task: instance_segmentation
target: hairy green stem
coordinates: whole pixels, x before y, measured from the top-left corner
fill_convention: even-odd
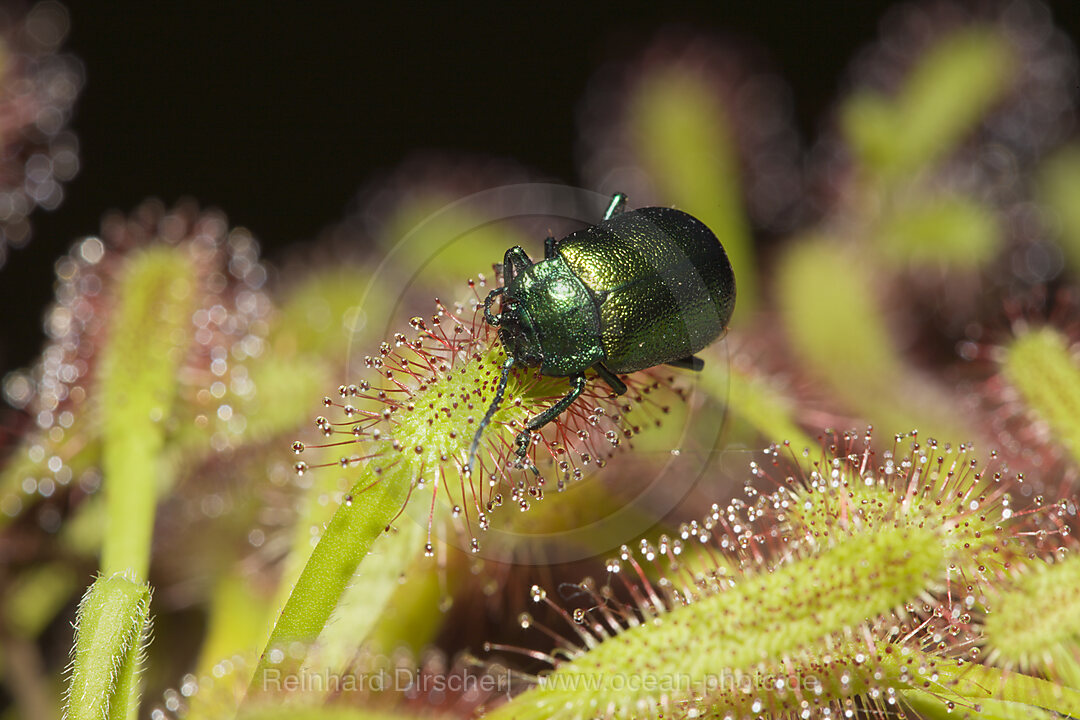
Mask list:
[[[65,705],[65,720],[128,720],[134,716],[138,703],[138,680],[149,629],[150,588],[147,584],[133,580],[129,573],[109,577],[101,576],[92,584],[80,603],[76,623],[76,636],[71,678]]]

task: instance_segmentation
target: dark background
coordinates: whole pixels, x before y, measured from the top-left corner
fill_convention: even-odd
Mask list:
[[[427,148],[508,157],[566,182],[575,182],[576,109],[590,75],[605,61],[632,56],[660,27],[677,22],[763,50],[791,87],[802,139],[812,138],[844,84],[845,70],[859,50],[874,39],[887,3],[866,1],[718,2],[699,5],[604,3],[549,7],[549,3],[520,3],[508,8],[406,3],[367,8],[358,3],[201,2],[155,3],[124,1],[70,3],[71,31],[64,49],[83,60],[86,82],[71,124],[81,142],[81,172],[65,188],[65,201],[55,212],[34,211],[31,245],[13,252],[0,272],[0,374],[33,361],[42,344],[41,313],[52,297],[53,263],[77,237],[96,232],[104,211],[131,209],[146,197],[157,196],[169,203],[186,194],[227,211],[231,224],[248,226],[260,240],[270,262],[292,244],[311,239],[340,219],[364,180]],[[1080,1],[1051,3],[1057,23],[1075,38],[1080,27]]]

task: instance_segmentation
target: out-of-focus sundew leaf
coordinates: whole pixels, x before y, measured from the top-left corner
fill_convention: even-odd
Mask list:
[[[254,658],[257,649],[269,633],[270,610],[268,600],[251,586],[250,579],[239,574],[222,574],[214,590],[209,607],[207,628],[193,674],[198,679],[213,678],[212,682],[222,685],[233,684],[233,693],[200,691],[191,696],[186,715],[190,719],[220,717],[235,711],[247,682],[247,677],[238,677],[240,673],[232,663],[233,657]],[[219,664],[224,662],[228,664],[224,670]]]
[[[843,107],[842,117],[844,129],[862,164],[876,174],[889,178],[915,171],[938,161],[955,149],[1011,87],[1015,58],[1005,34],[989,26],[969,26],[946,35],[921,57],[895,98],[885,99],[866,91],[856,91]]]
[[[729,126],[711,88],[703,82],[674,66],[655,70],[642,79],[631,106],[629,118],[634,145],[649,175],[666,201],[698,218],[715,233],[727,252],[738,282],[738,310],[732,320],[736,326],[756,307],[758,292],[755,260],[743,205],[737,155]]]
[[[386,248],[388,260],[398,273],[407,273],[409,282],[437,295],[459,285],[463,278],[475,278],[480,274],[494,278],[493,265],[501,264],[506,250],[516,245],[537,250],[542,248],[543,237],[529,238],[504,221],[492,223],[473,208],[463,207],[453,198],[433,192],[409,197],[396,207],[383,228],[378,241]]]
[[[701,389],[717,402],[724,404],[733,416],[747,423],[767,442],[778,442],[789,441],[793,449],[813,448],[819,445],[797,425],[794,419],[795,400],[786,396],[764,377],[756,374],[747,368],[737,366],[726,368],[712,368],[701,374],[698,385]]]
[[[269,629],[266,625],[268,601],[252,587],[250,579],[238,573],[222,575],[214,589],[209,608],[209,622],[196,665],[196,677],[213,676],[213,666],[237,654],[251,653],[266,636]]]
[[[931,200],[927,203],[898,207],[884,218],[873,232],[875,241],[889,260],[925,267],[939,267],[958,270],[973,270],[983,267],[993,260],[1003,242],[1002,232],[991,210],[970,199],[954,195]]]
[[[821,239],[805,238],[793,242],[779,265],[776,277],[776,287],[783,321],[794,350],[818,373],[828,378],[831,386],[840,389],[846,386],[854,396],[867,392],[903,373],[901,360],[872,291],[867,267],[837,245]]]
[[[367,648],[376,655],[391,656],[402,648],[417,656],[433,642],[446,617],[445,613],[454,593],[467,577],[469,557],[463,553],[442,545],[436,549],[436,556],[447,556],[437,569],[430,558],[416,557],[410,563],[397,568],[401,579],[367,638]]]
[[[34,479],[35,485],[42,480],[50,479],[51,474],[47,469],[47,463],[52,456],[58,457],[76,478],[99,465],[101,456],[101,447],[96,437],[92,443],[84,441],[89,433],[85,431],[85,427],[96,422],[96,418],[80,415],[74,421],[71,429],[59,444],[47,443],[37,436],[28,438],[14,451],[10,460],[0,471],[0,530],[12,521],[42,497],[37,491],[27,492],[27,479]],[[32,459],[40,453],[41,460]]]
[[[363,351],[374,337],[383,331],[379,323],[384,321],[392,299],[386,281],[366,265],[350,263],[314,269],[286,291],[278,313],[272,322],[269,341],[275,355],[287,357],[299,356],[324,358],[329,361],[339,361],[350,351]]]
[[[1069,451],[1075,462],[1080,463],[1080,364],[1070,350],[1067,338],[1054,328],[1046,327],[1021,335],[1007,348],[1002,365],[1004,376],[1019,392],[1025,406],[1046,424],[1055,437]]]
[[[1043,205],[1052,215],[1051,228],[1057,231],[1052,234],[1058,241],[1074,274],[1080,271],[1080,145],[1074,144],[1060,150],[1047,160],[1040,169],[1039,186],[1039,198]]]
[[[5,627],[24,637],[36,637],[64,606],[79,586],[74,569],[60,562],[52,562],[29,568],[21,574],[3,596],[3,608]]]
[[[780,315],[793,350],[809,371],[824,381],[835,396],[876,426],[887,432],[917,430],[925,437],[974,437],[947,403],[940,403],[931,384],[914,377],[908,372],[871,286],[870,267],[838,245],[825,239],[805,238],[793,242],[777,267],[776,284]]]
[[[160,461],[165,435],[164,421],[170,416],[176,389],[175,379],[189,342],[189,317],[196,306],[194,269],[185,254],[172,247],[160,246],[146,250],[131,260],[118,290],[118,306],[103,359],[100,383],[103,406],[103,477],[109,520],[102,550],[102,569],[108,575],[129,570],[143,578],[149,565],[151,535],[158,486],[167,470]]]
[[[137,712],[139,692],[138,684],[149,630],[150,587],[146,584],[134,581],[128,576],[119,574],[109,577],[100,576],[90,587],[80,603],[76,624],[76,634],[71,675],[65,705],[65,718],[72,720],[130,720]]]

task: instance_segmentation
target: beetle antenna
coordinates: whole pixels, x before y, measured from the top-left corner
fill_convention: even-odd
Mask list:
[[[508,381],[509,373],[515,362],[514,357],[508,356],[506,361],[503,365],[499,383],[494,397],[478,427],[470,447],[466,469],[466,476],[471,477],[478,447],[483,433],[501,404]]]

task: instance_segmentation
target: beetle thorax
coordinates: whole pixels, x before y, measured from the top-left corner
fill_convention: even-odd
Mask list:
[[[560,257],[536,263],[522,271],[505,291],[500,335],[509,352],[523,364],[540,366],[544,375],[567,376],[579,373],[604,358],[604,354],[600,339],[599,317],[596,299]]]

